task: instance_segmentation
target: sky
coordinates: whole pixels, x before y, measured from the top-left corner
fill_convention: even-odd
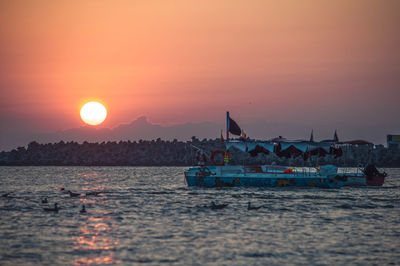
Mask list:
[[[205,121],[223,123],[227,109],[239,121],[259,121],[298,125],[299,132],[314,130],[337,129],[347,138],[363,138],[383,143],[386,134],[400,134],[400,26],[400,0],[340,0],[336,1],[302,0],[263,1],[250,0],[190,1],[78,0],[0,0],[0,142],[7,142],[16,136],[36,132],[50,132],[84,126],[79,114],[80,107],[89,100],[98,100],[106,106],[109,115],[101,127],[115,127],[144,115],[153,123],[164,125]]]

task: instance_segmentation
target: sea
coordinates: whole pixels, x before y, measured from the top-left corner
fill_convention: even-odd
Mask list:
[[[0,207],[0,265],[241,265],[400,265],[400,169],[383,169],[389,174],[383,187],[344,187],[340,189],[305,188],[188,188],[184,181],[184,167],[0,167]],[[225,209],[212,209],[211,203],[228,205]],[[52,207],[57,203],[60,209],[57,213],[43,209]],[[247,210],[248,202],[261,208],[257,210]],[[71,198],[68,190],[80,195]],[[80,213],[83,204],[86,208],[86,213]],[[41,203],[45,197],[49,203]]]

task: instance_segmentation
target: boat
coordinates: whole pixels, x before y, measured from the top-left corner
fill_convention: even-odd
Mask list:
[[[289,141],[281,137],[266,141],[247,140],[239,126],[233,119],[229,117],[229,112],[227,112],[227,135],[224,141],[226,151],[216,150],[209,157],[213,165],[205,165],[204,156],[204,152],[201,151],[202,156],[199,156],[198,166],[190,167],[184,174],[187,186],[214,187],[294,187],[308,187],[339,188],[343,186],[382,186],[386,177],[386,173],[379,172],[374,165],[369,165],[361,171],[353,172],[338,172],[338,167],[333,165],[324,165],[313,168],[297,168],[289,166],[265,165],[255,165],[250,166],[242,165],[229,165],[229,149],[235,148],[244,152],[249,152],[253,157],[261,152],[268,154],[273,152],[279,156],[288,158],[292,157],[301,156],[305,159],[315,156],[319,157],[328,154],[334,155],[336,157],[342,156],[343,153],[341,145],[351,145],[351,142],[340,143],[338,139],[336,131],[332,140],[326,140],[319,142],[314,142],[312,133],[310,140]],[[219,153],[225,157],[223,161],[215,162],[214,156]],[[229,133],[239,136],[241,138],[230,140],[229,138]],[[200,148],[195,147],[200,152]]]
[[[385,172],[379,172],[379,170],[373,164],[369,164],[363,169],[359,169],[355,172],[351,172],[339,173],[340,176],[344,177],[345,181],[344,186],[383,186],[387,173]]]
[[[338,175],[335,166],[329,165],[322,166],[319,171],[311,172],[313,171],[298,170],[292,167],[269,165],[250,166],[232,165],[227,165],[223,166],[206,166],[192,167],[185,171],[185,181],[188,186],[209,187],[310,187],[333,188],[341,188],[344,184],[344,177]]]

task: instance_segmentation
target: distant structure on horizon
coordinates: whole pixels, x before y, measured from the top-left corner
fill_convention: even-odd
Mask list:
[[[395,148],[400,149],[400,135],[387,135],[387,147],[390,148]]]

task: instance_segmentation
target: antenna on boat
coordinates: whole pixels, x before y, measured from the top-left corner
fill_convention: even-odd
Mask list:
[[[226,120],[227,118],[226,123],[226,140],[229,141],[229,124],[230,120],[229,115],[229,111],[227,111],[226,114]]]

